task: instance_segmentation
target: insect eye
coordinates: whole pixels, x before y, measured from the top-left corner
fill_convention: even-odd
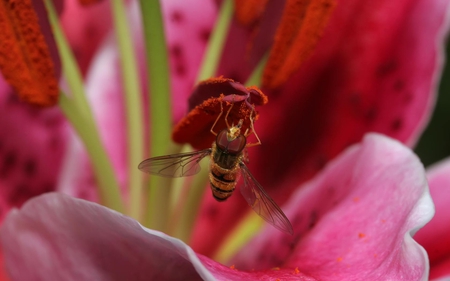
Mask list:
[[[245,147],[246,143],[246,139],[244,135],[239,135],[238,137],[233,140],[228,140],[227,132],[228,131],[224,130],[218,134],[216,141],[217,146],[222,150],[230,154],[237,154],[241,152]]]

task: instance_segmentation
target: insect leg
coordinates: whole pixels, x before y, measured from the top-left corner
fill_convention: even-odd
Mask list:
[[[251,130],[249,131],[247,130],[244,135],[247,137],[249,134],[253,132],[253,133],[258,141],[259,142],[253,143],[249,143],[245,146],[247,147],[251,147],[254,146],[261,145],[261,142],[254,128],[254,119],[252,117],[253,112],[255,112],[254,105],[253,105],[251,114],[250,115],[249,120],[250,118],[250,122]]]
[[[221,111],[214,123],[211,128],[210,131],[213,135],[217,136],[217,133],[213,130],[216,124],[222,115],[223,113],[223,109],[222,100],[220,101]]]
[[[230,129],[231,126],[229,125],[228,120],[228,116],[230,112],[234,105],[234,103],[231,103],[231,105],[226,114],[225,119],[226,124],[228,129]]]

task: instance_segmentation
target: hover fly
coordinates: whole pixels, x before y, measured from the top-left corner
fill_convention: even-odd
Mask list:
[[[232,124],[230,127],[227,118],[233,106],[233,102],[225,115],[225,122],[228,128],[216,133],[213,129],[223,113],[223,108],[221,102],[221,111],[214,123],[210,131],[217,137],[210,148],[198,151],[168,155],[150,158],[140,163],[138,167],[142,171],[151,174],[167,177],[178,177],[191,176],[197,174],[200,170],[199,162],[204,158],[210,156],[209,180],[213,196],[219,202],[224,201],[231,196],[242,173],[243,179],[243,183],[240,187],[241,194],[256,213],[265,220],[279,230],[292,234],[293,230],[291,223],[281,209],[265,191],[252,175],[245,164],[248,160],[246,148],[262,144],[254,129],[252,114],[254,109],[250,115],[250,129],[247,129],[245,133],[241,135],[241,128],[244,120],[240,119],[237,125]],[[257,143],[247,143],[247,137],[253,132],[257,140]]]

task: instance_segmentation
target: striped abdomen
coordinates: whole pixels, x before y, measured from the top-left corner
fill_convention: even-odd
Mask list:
[[[210,165],[210,172],[209,176],[212,192],[215,199],[222,202],[232,195],[233,192],[240,174],[240,169],[239,165],[242,160],[243,156],[242,152],[246,144],[246,138],[242,135],[231,141],[226,138],[227,131],[223,130],[218,135],[216,140],[213,144]]]

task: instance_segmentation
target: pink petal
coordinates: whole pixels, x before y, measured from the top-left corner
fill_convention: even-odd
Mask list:
[[[428,179],[430,187],[430,192],[434,202],[436,210],[436,213],[430,223],[429,223],[415,235],[415,239],[426,249],[430,258],[430,263],[431,267],[430,274],[430,279],[446,276],[450,279],[450,242],[449,238],[450,228],[450,213],[448,209],[450,202],[450,160],[448,159],[429,168],[428,175]]]
[[[0,197],[0,223],[10,208],[20,206],[28,199],[39,194],[55,190],[65,149],[65,143],[67,135],[67,125],[63,116],[58,108],[37,108],[19,101],[17,96],[6,82],[0,77]]]
[[[111,30],[112,26],[111,14],[109,1],[101,1],[95,5],[85,6],[80,5],[79,0],[66,0],[64,12],[60,19],[65,33],[75,55],[82,73],[86,74],[92,59],[108,33]]]
[[[244,248],[233,262],[241,265],[245,269],[255,269],[275,267],[298,268],[301,272],[322,280],[426,280],[428,275],[428,258],[423,248],[411,238],[416,231],[431,219],[434,210],[427,186],[424,168],[419,159],[407,148],[398,142],[378,134],[368,134],[360,145],[353,146],[332,162],[312,181],[306,184],[295,193],[285,208],[294,228],[294,237],[287,235],[272,228],[266,229],[263,233]]]
[[[380,132],[412,146],[426,124],[435,99],[435,93],[444,58],[442,48],[448,28],[449,0],[415,0],[363,2],[354,0],[340,0],[326,30],[315,52],[285,86],[275,91],[265,90],[269,98],[269,105],[260,109],[261,117],[254,126],[262,142],[261,146],[250,150],[250,170],[277,203],[281,204],[287,200],[298,185],[314,176],[329,161],[350,145],[359,141],[366,132]],[[210,255],[242,215],[249,208],[241,198],[230,198],[229,205],[218,205],[211,197],[206,197],[192,246],[201,253]],[[244,59],[236,57],[234,67],[243,67]],[[222,222],[219,227],[212,227],[218,221]],[[214,229],[214,234],[209,233],[204,229]],[[234,73],[220,72],[226,76]],[[209,235],[215,239],[207,239]]]
[[[202,61],[206,45],[213,26],[216,20],[217,8],[213,1],[205,1],[193,0],[181,1],[170,0],[161,2],[163,11],[166,37],[170,58],[172,104],[172,111],[174,114],[174,121],[177,121],[187,114],[187,101],[195,85],[200,65]]]
[[[162,233],[144,228],[132,219],[97,204],[54,193],[35,198],[26,203],[21,210],[15,210],[10,213],[0,231],[0,237],[5,256],[6,269],[13,280],[201,280],[265,280],[275,280],[275,278],[286,280],[314,280],[295,270],[269,270],[258,272],[241,272],[221,265],[202,256],[197,256],[190,247],[179,240],[168,236]]]
[[[198,279],[198,275],[186,257],[191,256],[196,258],[192,251],[180,241],[157,232],[144,230],[136,221],[96,204],[54,193],[31,200],[19,211],[15,210],[10,213],[1,230],[1,239],[5,257],[5,263],[12,280],[156,280],[175,280],[179,278],[187,280],[194,278]]]

